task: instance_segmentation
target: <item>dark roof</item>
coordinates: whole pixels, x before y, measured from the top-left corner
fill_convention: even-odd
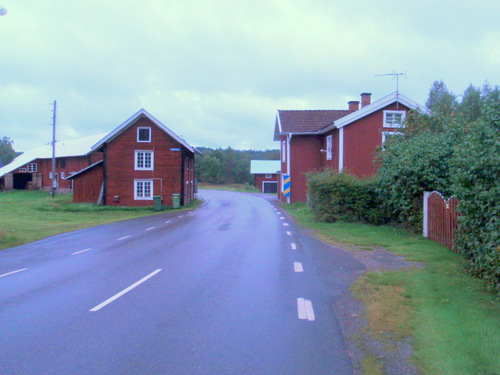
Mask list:
[[[330,125],[335,121],[349,114],[349,110],[278,110],[278,114],[281,127],[281,132],[286,133],[302,133],[317,132]]]

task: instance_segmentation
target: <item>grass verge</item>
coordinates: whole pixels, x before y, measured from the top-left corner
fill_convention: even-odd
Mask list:
[[[93,204],[72,204],[72,195],[57,195],[53,199],[49,192],[35,191],[9,191],[0,193],[0,249],[16,246],[61,233],[107,223],[168,212],[168,207],[163,211],[154,212],[152,207],[126,207],[100,206]],[[191,204],[182,209],[192,208],[197,202],[191,202]]]
[[[391,226],[376,226],[352,223],[316,223],[309,208],[302,203],[283,207],[302,225],[312,229],[326,240],[345,247],[354,246],[364,249],[382,247],[411,261],[423,263],[424,267],[404,270],[377,272],[368,272],[353,285],[352,291],[364,303],[369,332],[374,338],[386,334],[394,337],[409,336],[413,338],[414,358],[421,372],[427,374],[500,374],[500,304],[497,296],[490,294],[482,281],[471,277],[465,273],[461,257],[442,246],[419,235]],[[368,357],[363,360],[363,367],[371,364],[379,368],[381,364]]]

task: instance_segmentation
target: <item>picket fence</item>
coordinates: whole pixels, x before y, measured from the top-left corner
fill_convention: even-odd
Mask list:
[[[423,235],[445,246],[450,249],[455,250],[454,245],[455,233],[457,229],[457,219],[458,215],[455,209],[458,203],[458,199],[454,196],[447,200],[437,191],[431,192],[424,192],[424,212]]]

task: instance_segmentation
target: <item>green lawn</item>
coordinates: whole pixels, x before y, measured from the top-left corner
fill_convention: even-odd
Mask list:
[[[240,192],[245,192],[260,193],[260,192],[255,186],[248,184],[231,184],[221,185],[205,183],[199,183],[198,185],[199,189],[222,190]]]
[[[0,249],[6,248],[30,242],[56,234],[112,222],[146,216],[166,211],[154,212],[152,207],[143,208],[100,206],[93,204],[71,204],[72,195],[56,195],[54,199],[48,192],[34,191],[10,191],[0,193]]]
[[[411,261],[421,262],[425,266],[405,271],[369,272],[351,287],[355,295],[363,301],[367,312],[368,323],[374,337],[381,331],[390,331],[395,338],[408,335],[414,338],[414,358],[423,374],[500,374],[500,304],[497,296],[488,293],[484,282],[466,275],[461,257],[448,249],[419,235],[391,226],[375,226],[351,223],[315,223],[309,208],[302,204],[283,206],[303,225],[314,229],[322,238],[346,247],[355,246],[365,249],[380,246]]]

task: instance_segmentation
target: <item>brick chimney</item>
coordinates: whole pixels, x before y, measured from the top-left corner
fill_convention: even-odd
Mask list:
[[[371,104],[371,93],[362,93],[361,96],[361,108],[362,108],[370,104]]]
[[[348,110],[351,112],[357,111],[359,108],[359,101],[349,101],[348,104]]]

